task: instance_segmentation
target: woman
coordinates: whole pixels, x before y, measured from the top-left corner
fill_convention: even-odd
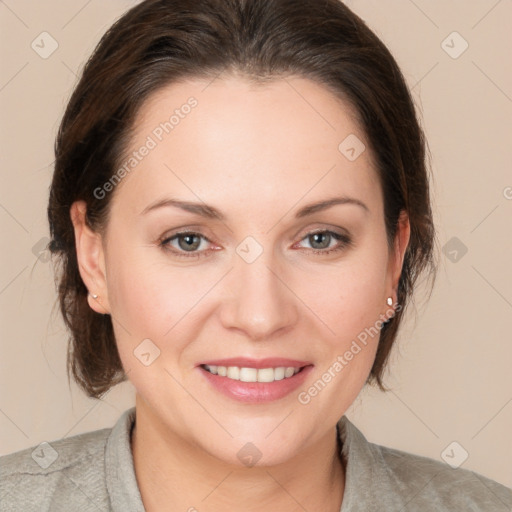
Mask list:
[[[406,306],[421,272],[434,273],[434,237],[424,140],[407,87],[392,55],[366,25],[338,0],[146,0],[129,11],[104,36],[87,65],[65,112],[56,143],[56,160],[48,210],[52,239],[50,248],[62,263],[59,287],[61,311],[71,334],[70,371],[88,396],[100,398],[114,385],[128,378],[136,388],[136,407],[125,412],[114,427],[60,440],[2,458],[2,510],[73,510],[160,511],[277,510],[296,511],[441,510],[506,510],[512,503],[509,489],[478,474],[422,457],[369,443],[344,414],[367,382],[385,390],[382,376]]]

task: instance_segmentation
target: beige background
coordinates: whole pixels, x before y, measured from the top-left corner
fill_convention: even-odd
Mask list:
[[[441,253],[439,278],[429,303],[418,294],[417,320],[411,317],[392,356],[393,369],[386,382],[394,389],[386,394],[365,388],[347,414],[371,441],[441,460],[444,449],[456,440],[454,456],[469,455],[462,465],[512,487],[512,380],[511,376],[512,342],[509,323],[512,316],[512,179],[510,149],[512,80],[509,56],[512,9],[511,0],[353,0],[347,2],[388,45],[401,66],[421,110],[433,158],[435,211],[441,249],[455,236],[468,252],[454,262]],[[66,334],[57,310],[51,311],[56,298],[51,267],[44,252],[37,257],[39,244],[47,238],[46,201],[52,170],[54,137],[63,109],[83,63],[110,23],[136,2],[125,0],[79,0],[68,1],[0,0],[1,73],[0,77],[1,153],[0,222],[2,237],[0,280],[1,349],[0,364],[0,455],[48,441],[112,425],[124,410],[133,405],[133,389],[129,382],[112,389],[101,402],[84,397],[74,384],[68,385],[65,368]],[[30,46],[44,30],[58,42],[58,49],[44,60]],[[456,30],[470,46],[457,58],[453,58],[442,48],[442,41]],[[464,47],[462,38],[452,35],[444,45],[453,54]]]

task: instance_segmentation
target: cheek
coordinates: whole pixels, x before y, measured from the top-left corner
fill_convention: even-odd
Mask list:
[[[360,252],[338,265],[309,278],[302,287],[301,296],[309,299],[304,300],[325,324],[329,329],[325,330],[332,335],[326,339],[331,338],[336,345],[343,345],[350,341],[367,328],[375,325],[380,315],[386,309],[382,298],[385,294],[386,274],[386,263],[384,257],[380,260],[372,259],[370,251],[367,255]]]
[[[317,350],[321,363],[318,367],[318,373],[313,383],[299,395],[299,403],[307,405],[312,413],[325,415],[327,409],[332,421],[350,406],[363,388],[374,361],[380,338],[380,316],[385,310],[381,298],[385,293],[385,261],[375,261],[361,253],[358,257],[317,281],[317,285],[324,284],[323,288],[329,292],[312,294],[313,310],[318,311],[323,322],[329,329],[322,329],[325,333]]]
[[[109,301],[120,352],[128,349],[148,338],[152,340],[162,349],[168,333],[185,313],[184,307],[192,302],[188,295],[193,295],[194,286],[188,286],[184,274],[178,270],[166,267],[158,260],[155,264],[154,252],[159,249],[146,247],[140,248],[127,247],[123,248],[122,243],[112,243],[113,249],[109,252],[108,271],[108,289]]]
[[[117,258],[118,263],[109,280],[109,301],[112,296],[111,305],[114,331],[119,354],[124,369],[132,383],[142,396],[159,396],[161,390],[171,385],[172,381],[165,369],[171,371],[173,375],[180,369],[178,363],[188,339],[183,330],[186,325],[186,319],[179,321],[185,314],[184,305],[191,303],[185,295],[191,293],[189,288],[181,283],[177,272],[167,272],[154,266],[146,258],[131,258],[126,253],[123,258]]]
[[[202,300],[218,277],[214,275],[216,270],[211,268],[198,271],[197,267],[172,265],[155,247],[123,247],[122,240],[117,244],[112,244],[112,249],[109,255],[110,269],[108,284],[109,299],[114,323],[114,328],[119,352],[126,369],[133,365],[133,352],[143,340],[150,339],[158,348],[162,357],[157,360],[155,366],[178,363],[190,341],[195,339],[201,329],[201,316],[205,314],[204,302]]]

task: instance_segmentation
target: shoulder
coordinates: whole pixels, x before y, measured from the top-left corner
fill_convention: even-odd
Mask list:
[[[380,461],[381,467],[395,488],[403,491],[403,495],[410,504],[410,510],[426,510],[434,505],[443,506],[442,510],[500,511],[512,510],[512,490],[476,472],[459,467],[454,468],[442,461],[375,444],[369,443],[376,459]]]
[[[342,512],[349,512],[375,510],[401,510],[409,512],[436,510],[440,512],[459,511],[486,512],[490,511],[503,512],[512,510],[512,490],[476,472],[460,467],[454,468],[442,461],[369,442],[360,430],[344,416],[339,423],[342,446],[341,454],[346,464],[346,480],[344,500]]]
[[[5,512],[17,510],[32,511],[56,510],[51,505],[68,501],[71,510],[106,510],[108,496],[106,491],[104,462],[106,442],[112,429],[107,428],[39,444],[23,450],[0,457],[0,493],[2,497],[0,511]]]

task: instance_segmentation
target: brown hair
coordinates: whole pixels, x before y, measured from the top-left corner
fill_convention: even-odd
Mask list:
[[[132,8],[114,24],[102,38],[86,65],[67,106],[55,143],[55,166],[48,207],[52,254],[58,255],[62,267],[57,279],[60,309],[71,334],[68,356],[68,369],[82,389],[91,397],[99,397],[114,385],[126,379],[116,345],[111,317],[91,311],[87,301],[87,290],[79,274],[70,209],[73,202],[83,199],[87,205],[86,221],[91,228],[100,231],[106,226],[112,193],[101,199],[93,193],[113,176],[128,144],[135,117],[144,101],[157,90],[182,78],[198,77],[213,78],[223,71],[233,71],[258,84],[282,76],[300,76],[313,79],[347,101],[355,109],[373,155],[384,197],[384,211],[388,244],[392,248],[400,212],[405,209],[410,219],[411,234],[399,283],[397,300],[401,307],[383,327],[375,360],[368,379],[384,390],[382,376],[407,304],[419,275],[429,266],[433,278],[436,268],[434,256],[435,233],[431,210],[425,139],[417,119],[413,102],[399,67],[386,47],[363,21],[338,0],[146,0]]]

